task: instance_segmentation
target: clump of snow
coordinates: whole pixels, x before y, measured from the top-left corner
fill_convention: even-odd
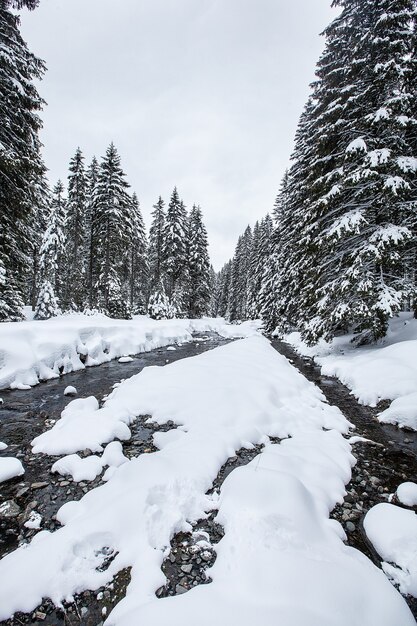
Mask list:
[[[73,454],[65,456],[54,463],[51,470],[64,476],[71,476],[75,482],[86,481],[92,481],[101,473],[104,467],[112,468],[116,468],[120,466],[128,460],[123,453],[123,449],[121,443],[117,441],[113,441],[107,445],[101,457],[94,455],[81,458],[78,454]],[[108,478],[111,473],[107,473],[104,478]]]
[[[16,458],[12,457],[0,457],[0,483],[10,479],[24,474],[24,469],[22,464],[20,460]]]
[[[43,321],[27,321],[19,323],[0,323],[0,388],[28,389],[40,381],[59,377],[60,373],[66,373],[79,370],[131,354],[137,354],[176,343],[191,341],[193,332],[216,332],[225,337],[236,338],[251,336],[259,332],[260,322],[246,322],[240,325],[229,325],[221,318],[204,318],[200,320],[174,319],[157,321],[144,316],[136,316],[131,320],[114,320],[102,315],[65,314]]]
[[[133,358],[130,356],[123,356],[118,359],[119,364],[120,363],[128,363],[133,361]]]
[[[367,147],[366,143],[363,138],[358,138],[350,142],[346,149],[346,153],[352,153],[358,151],[362,151],[367,152]]]
[[[387,336],[377,344],[372,346],[352,347],[352,335],[337,337],[330,344],[322,340],[315,346],[311,347],[306,346],[301,339],[299,333],[292,333],[286,336],[286,340],[294,346],[300,353],[314,358],[320,366],[323,375],[336,377],[349,388],[361,404],[375,406],[382,400],[394,400],[389,408],[381,412],[377,419],[384,422],[396,423],[400,426],[406,426],[417,430],[417,411],[416,407],[417,389],[417,320],[412,318],[412,313],[403,313],[391,320]]]
[[[384,571],[390,580],[399,587],[401,593],[417,597],[417,515],[413,512],[388,503],[380,503],[370,509],[364,518],[364,528],[369,539],[378,553],[384,560],[382,566]]]
[[[284,623],[296,626],[334,626],[336,614],[338,626],[365,623],[369,626],[411,626],[415,622],[404,600],[365,556],[343,544],[344,532],[338,523],[328,519],[329,512],[344,496],[354,462],[349,443],[343,437],[350,425],[338,409],[327,404],[323,394],[272,348],[264,337],[252,337],[164,367],[149,367],[116,387],[101,410],[92,405],[90,416],[127,424],[138,415],[149,414],[159,425],[171,420],[182,429],[158,438],[161,451],[136,457],[123,464],[106,484],[90,491],[80,501],[65,503],[56,516],[64,526],[53,533],[40,531],[29,545],[16,550],[0,560],[0,619],[6,619],[18,610],[31,611],[47,596],[56,604],[85,589],[96,590],[125,567],[132,567],[128,592],[108,618],[107,625],[156,624],[231,624],[252,625],[254,621],[264,624]],[[215,508],[219,508],[218,521],[225,526],[225,538],[217,545],[217,561],[209,573],[214,582],[194,588],[190,593],[164,600],[157,599],[154,592],[166,581],[160,566],[174,533],[191,530],[190,523],[204,517]],[[224,462],[239,449],[263,442],[267,448],[246,467],[234,471],[225,482],[219,498],[206,495]],[[71,422],[76,412],[70,411],[70,419],[50,443],[60,448],[64,439],[76,436]],[[275,446],[269,443],[269,436],[284,437],[292,438]],[[89,419],[85,406],[84,421]]]
[[[417,506],[417,484],[412,482],[404,482],[397,487],[396,494],[398,501],[407,506]]]
[[[76,395],[77,393],[77,391],[75,387],[73,386],[67,386],[64,391],[64,395],[67,396],[67,395],[71,396],[72,395]]]
[[[7,449],[8,445],[3,442],[0,442],[0,451]]]
[[[39,530],[41,526],[42,521],[42,517],[41,514],[35,511],[32,511],[29,518],[24,524],[25,527],[31,529],[35,530]]]
[[[172,346],[168,346],[167,349],[167,351],[176,351],[176,347]]]

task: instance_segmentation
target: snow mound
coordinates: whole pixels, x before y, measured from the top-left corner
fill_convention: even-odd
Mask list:
[[[118,359],[119,364],[120,363],[128,363],[133,361],[133,358],[130,356],[123,356]]]
[[[8,445],[3,442],[0,442],[0,451],[2,451],[6,449],[7,449]]]
[[[78,394],[77,393],[77,391],[75,387],[71,386],[67,386],[64,391],[64,396],[71,395],[69,396]]]
[[[22,464],[19,459],[12,457],[0,457],[0,483],[10,479],[24,474],[24,469]]]
[[[175,319],[157,321],[144,316],[136,316],[131,320],[117,320],[101,315],[66,314],[42,321],[26,321],[18,323],[0,323],[0,388],[28,389],[40,381],[58,377],[63,374],[79,370],[131,354],[136,354],[172,344],[192,341],[192,332],[216,332],[225,337],[240,338],[251,336],[259,332],[260,322],[244,322],[243,324],[230,326],[221,318],[204,318],[200,320]]]
[[[63,476],[71,476],[75,482],[86,481],[92,481],[100,474],[105,466],[112,468],[116,468],[129,460],[124,456],[122,445],[117,441],[113,441],[107,445],[101,457],[94,455],[82,458],[76,454],[67,455],[55,462],[51,468],[51,472],[58,473]]]
[[[404,482],[397,487],[396,494],[398,501],[407,506],[417,506],[417,484],[412,482]]]
[[[417,597],[417,516],[413,511],[404,509],[388,503],[380,503],[371,508],[366,515],[364,521],[365,532],[377,552],[384,560],[382,566],[384,571],[390,580],[399,587],[401,593]]]

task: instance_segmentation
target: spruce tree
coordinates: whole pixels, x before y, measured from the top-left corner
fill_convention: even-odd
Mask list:
[[[185,207],[183,203],[180,199],[176,188],[174,188],[167,211],[165,227],[163,255],[166,285],[166,292],[171,302],[176,309],[178,314],[183,314],[186,309],[187,303],[188,277],[187,238],[187,215]]]
[[[121,166],[120,158],[113,143],[111,143],[101,164],[94,195],[94,210],[92,226],[92,236],[94,243],[94,254],[97,261],[97,276],[94,288],[97,292],[98,305],[107,312],[110,316],[120,318],[129,318],[131,314],[129,305],[124,294],[124,281],[132,229],[131,212],[131,200],[127,191],[128,184]]]
[[[42,281],[35,309],[34,320],[45,320],[58,315],[61,313],[54,291],[53,287],[47,279]]]
[[[11,2],[7,0],[0,0],[0,47],[2,51],[0,58],[0,247],[4,272],[3,279],[8,283],[0,290],[0,298],[6,298],[0,305],[0,315],[4,316],[8,310],[7,319],[22,319],[21,304],[25,283],[31,269],[36,225],[35,212],[39,202],[39,194],[44,185],[44,175],[45,169],[40,154],[41,145],[38,134],[41,126],[41,121],[38,114],[43,104],[34,84],[34,80],[40,79],[44,72],[44,64],[29,51],[19,32],[19,17],[11,13],[10,8],[34,8],[37,3],[26,0],[26,2]]]
[[[47,282],[51,284],[55,296],[60,302],[65,289],[65,267],[66,261],[65,257],[66,241],[65,235],[66,211],[66,203],[64,197],[64,188],[62,182],[58,181],[53,190],[50,214],[48,218],[48,225],[43,237],[42,243],[40,249],[40,266],[41,284]]]
[[[248,318],[248,289],[249,277],[250,259],[252,244],[252,231],[249,225],[243,234],[239,237],[232,263],[230,296],[229,305],[230,309],[229,314],[231,321],[243,320]]]
[[[69,164],[68,189],[66,224],[66,285],[63,306],[67,308],[83,309],[87,299],[86,286],[86,258],[85,254],[86,244],[86,199],[87,183],[84,166],[84,158],[79,146]]]
[[[145,314],[149,295],[149,289],[148,285],[149,277],[148,250],[148,245],[144,223],[137,195],[134,193],[132,197],[131,208],[131,238],[129,246],[129,259],[130,263],[129,274],[129,292],[130,306],[133,313],[138,314]]]
[[[93,226],[95,211],[95,204],[94,202],[99,173],[99,163],[94,155],[86,174],[86,212],[85,227],[86,231],[84,245],[84,252],[86,268],[86,286],[87,304],[90,309],[97,307],[97,300],[96,293],[94,289],[95,282],[98,276],[98,260],[95,253],[95,246]]]
[[[193,318],[199,318],[209,314],[211,293],[210,286],[210,261],[208,251],[207,232],[203,222],[202,212],[200,207],[194,205],[191,211],[189,221],[189,247],[188,251],[189,263],[189,316]]]
[[[163,279],[164,265],[164,254],[165,246],[164,242],[165,234],[165,219],[164,202],[160,195],[157,203],[153,206],[152,221],[149,233],[149,262],[150,282],[151,290],[158,286]]]

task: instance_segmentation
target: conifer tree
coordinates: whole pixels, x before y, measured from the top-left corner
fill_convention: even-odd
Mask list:
[[[97,307],[97,300],[94,288],[95,282],[98,276],[98,261],[95,254],[95,246],[93,226],[94,221],[95,207],[94,201],[99,172],[99,163],[94,155],[86,174],[86,217],[85,222],[86,234],[84,244],[84,251],[86,267],[86,281],[87,303],[89,308]]]
[[[185,207],[183,203],[180,199],[176,188],[174,188],[167,211],[165,227],[164,244],[163,254],[166,285],[166,291],[169,298],[175,307],[178,314],[182,314],[186,310],[188,282],[187,233],[187,215]]]
[[[39,320],[45,320],[58,315],[61,313],[54,291],[53,287],[49,281],[45,279],[41,284],[36,306],[35,309],[34,319]]]
[[[123,291],[128,249],[131,238],[131,200],[127,192],[128,184],[121,166],[120,158],[113,143],[111,143],[101,164],[94,195],[94,210],[92,226],[94,246],[94,254],[97,261],[97,276],[95,286],[97,293],[98,304],[113,317],[130,318],[130,310]]]
[[[2,254],[3,278],[3,286],[0,292],[0,298],[6,298],[0,305],[0,315],[4,316],[8,310],[6,319],[20,320],[23,314],[21,310],[22,294],[30,271],[34,244],[35,210],[39,203],[39,193],[44,184],[44,175],[45,169],[40,154],[40,141],[38,135],[41,123],[38,113],[43,104],[33,81],[41,78],[44,72],[44,64],[29,51],[19,32],[19,17],[11,13],[10,8],[34,8],[37,3],[26,0],[26,2],[11,2],[7,0],[0,0],[0,47],[2,51],[0,58],[0,249]]]
[[[232,266],[232,262],[230,259],[222,268],[219,273],[217,281],[217,306],[215,315],[225,318],[230,318],[230,298],[231,286]]]
[[[86,243],[86,194],[87,182],[84,167],[84,158],[79,146],[69,164],[68,189],[66,224],[66,286],[63,304],[65,308],[70,308],[82,309],[86,303],[87,298],[86,289],[86,259],[85,255]]]
[[[162,280],[163,283],[164,261],[164,254],[165,246],[164,242],[165,232],[165,219],[164,202],[160,195],[157,203],[153,205],[152,222],[149,233],[149,261],[150,283],[152,289],[159,285]]]
[[[66,205],[64,197],[64,188],[62,182],[58,181],[54,188],[52,196],[51,207],[47,228],[44,234],[40,250],[40,266],[41,284],[47,282],[51,284],[54,294],[60,302],[65,288],[65,258],[66,240],[65,236],[66,210]]]
[[[243,234],[239,237],[232,263],[231,280],[230,301],[229,299],[230,316],[231,321],[247,319],[248,311],[247,307],[248,295],[249,269],[251,248],[252,246],[252,232],[249,225]]]
[[[203,221],[201,208],[194,205],[191,211],[189,219],[189,247],[188,251],[189,263],[189,315],[193,318],[199,318],[209,314],[211,293],[210,288],[210,261],[208,251],[207,233]]]
[[[148,245],[144,223],[139,203],[136,193],[132,195],[131,210],[131,238],[129,246],[129,259],[130,263],[129,274],[129,296],[131,309],[135,314],[139,313],[143,314],[146,312],[146,308],[149,295],[148,282],[149,278],[148,251]]]

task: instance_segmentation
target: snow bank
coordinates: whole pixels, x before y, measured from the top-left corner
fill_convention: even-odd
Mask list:
[[[365,532],[378,553],[384,560],[382,566],[384,571],[393,583],[398,585],[401,592],[417,597],[417,515],[413,512],[388,503],[380,503],[373,507],[366,515],[364,521]]]
[[[174,434],[155,437],[162,450],[134,458],[119,467],[107,483],[87,493],[80,501],[66,503],[56,517],[65,526],[54,532],[40,531],[28,546],[22,547],[0,560],[0,620],[19,610],[32,611],[46,596],[58,603],[85,589],[94,590],[112,579],[115,573],[125,567],[132,566],[128,592],[107,620],[106,625],[182,623],[227,625],[238,622],[246,626],[256,621],[268,626],[284,623],[288,626],[360,626],[386,626],[415,624],[403,599],[373,565],[364,556],[343,544],[344,533],[339,523],[327,520],[334,503],[341,502],[354,460],[349,443],[341,435],[349,430],[349,424],[338,409],[327,404],[321,391],[311,384],[261,337],[252,337],[164,367],[149,367],[116,387],[101,410],[91,402],[90,413],[125,424],[141,413],[162,424],[171,419],[179,427]],[[154,592],[166,581],[160,567],[174,533],[190,530],[190,524],[219,506],[218,520],[225,526],[226,534],[218,546],[218,560],[210,573],[214,583],[193,589],[187,595],[158,600]],[[219,498],[206,495],[222,464],[240,448],[263,442],[268,447],[247,468],[236,470],[227,478]],[[54,440],[56,446],[75,435],[70,418]],[[293,437],[279,445],[270,445],[268,436]],[[115,555],[107,570],[101,567],[111,553]]]
[[[105,466],[112,468],[116,468],[129,460],[124,456],[122,446],[119,441],[113,441],[107,445],[101,457],[94,455],[82,458],[76,454],[66,456],[54,463],[51,469],[52,473],[58,473],[63,476],[71,475],[75,482],[86,481],[92,481],[100,474]]]
[[[402,427],[406,426],[417,430],[417,321],[409,314],[403,314],[391,321],[387,337],[376,345],[357,348],[351,346],[352,335],[335,338],[331,344],[322,341],[313,347],[308,347],[302,342],[299,333],[292,333],[284,338],[302,354],[313,357],[321,367],[322,375],[336,377],[351,390],[360,403],[375,406],[383,399],[394,400],[389,408],[379,415],[380,421],[397,424]]]
[[[250,336],[258,332],[259,322],[246,322],[240,325],[229,326],[222,318],[204,318],[200,320],[185,320],[179,319],[156,321],[144,316],[136,316],[131,320],[113,320],[103,315],[87,316],[80,314],[70,314],[43,321],[28,321],[17,323],[0,323],[0,388],[9,388],[27,389],[41,381],[59,377],[59,373],[66,373],[82,369],[87,366],[97,365],[117,358],[148,351],[171,344],[190,341],[192,332],[217,332],[224,337],[237,338]]]
[[[0,483],[10,479],[24,474],[24,469],[22,464],[19,459],[12,457],[0,457]]]

